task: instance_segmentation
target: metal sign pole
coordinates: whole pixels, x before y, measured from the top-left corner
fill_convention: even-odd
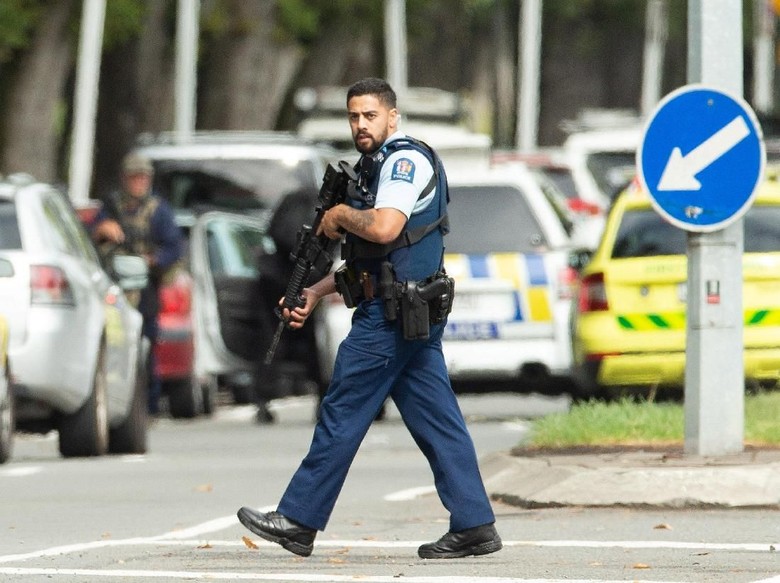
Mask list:
[[[196,125],[197,77],[197,55],[199,28],[200,0],[179,0],[177,13],[176,44],[175,97],[175,105],[174,128],[177,141],[185,142],[193,135]]]
[[[94,141],[103,32],[106,6],[104,0],[85,0],[82,7],[82,14],[74,106],[74,121],[72,131],[68,190],[70,199],[78,204],[84,204],[89,198],[93,165]]]
[[[721,455],[743,451],[744,429],[744,388],[742,286],[743,221],[739,219],[724,229],[710,233],[688,233],[688,295],[684,417],[685,421],[684,449],[686,454],[705,455]],[[743,96],[742,27],[742,2],[731,0],[688,0],[688,81],[717,88],[738,96]]]

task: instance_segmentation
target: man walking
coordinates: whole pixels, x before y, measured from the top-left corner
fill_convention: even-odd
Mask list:
[[[339,348],[330,385],[322,403],[310,450],[293,477],[274,512],[262,513],[245,506],[238,511],[239,520],[252,532],[301,556],[311,555],[316,532],[326,526],[353,459],[365,435],[388,395],[392,398],[418,446],[429,461],[439,497],[450,514],[450,530],[437,541],[423,545],[417,550],[420,558],[452,558],[486,554],[500,550],[503,545],[494,525],[495,518],[480,475],[474,446],[449,381],[440,342],[452,293],[427,302],[415,297],[416,282],[434,282],[443,278],[443,237],[446,232],[447,181],[440,159],[428,146],[399,132],[395,93],[384,80],[371,78],[352,84],[347,93],[348,118],[355,146],[362,155],[358,164],[359,184],[346,203],[333,206],[322,218],[319,231],[333,240],[345,236],[343,252],[346,267],[304,290],[305,306],[283,313],[292,328],[300,328],[323,296],[339,291],[349,305],[356,305],[350,332]]]

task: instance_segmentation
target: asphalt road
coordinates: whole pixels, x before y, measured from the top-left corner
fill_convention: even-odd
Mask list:
[[[528,510],[496,503],[497,525],[506,545],[503,551],[488,556],[451,561],[424,561],[416,558],[417,545],[437,538],[447,530],[447,515],[431,488],[430,472],[393,408],[386,421],[372,427],[356,459],[327,530],[318,536],[313,555],[305,560],[257,538],[238,524],[234,513],[242,504],[272,509],[308,446],[312,428],[313,402],[305,397],[275,402],[279,423],[260,427],[252,421],[252,407],[221,406],[214,418],[189,421],[158,420],[152,428],[148,455],[65,460],[58,457],[55,435],[19,438],[13,460],[0,468],[0,581],[71,583],[111,581],[144,582],[189,580],[405,583],[547,583],[563,581],[768,582],[780,582],[780,522],[776,512],[764,510],[698,511],[639,511],[622,508],[589,509],[569,508]],[[480,455],[507,450],[523,439],[527,418],[567,408],[564,400],[507,395],[461,396],[461,403]]]

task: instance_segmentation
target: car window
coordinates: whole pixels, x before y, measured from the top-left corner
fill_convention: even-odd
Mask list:
[[[552,167],[541,167],[540,171],[552,181],[560,192],[567,198],[577,198],[578,196],[577,188],[572,175],[570,169],[566,168]]]
[[[207,248],[210,269],[214,277],[234,277],[255,278],[258,274],[258,256],[263,253],[270,253],[274,251],[272,241],[257,227],[239,223],[230,220],[212,219],[209,223],[206,230]]]
[[[56,200],[49,196],[45,196],[42,202],[43,211],[47,224],[47,231],[52,243],[57,251],[73,255],[75,246],[75,242],[61,218],[61,213],[62,209],[56,204]]]
[[[206,159],[202,160],[160,160],[155,162],[155,172],[154,187],[156,192],[165,198],[177,209],[207,210],[216,208],[233,210],[272,209],[286,193],[318,185],[319,177],[315,176],[315,164],[310,160],[260,159]]]
[[[445,239],[446,250],[451,253],[480,254],[495,252],[509,252],[528,253],[538,251],[540,246],[546,246],[547,242],[542,229],[521,191],[509,186],[450,186],[451,200],[448,209],[450,232]]]
[[[744,221],[744,249],[745,253],[758,252],[780,252],[780,206],[755,205],[747,211]]]
[[[612,253],[612,258],[622,258],[685,254],[687,250],[687,232],[671,224],[652,209],[625,211],[616,238]],[[780,252],[780,206],[757,205],[750,208],[744,218],[744,249],[745,253],[758,252]]]
[[[70,255],[86,259],[95,265],[100,264],[97,255],[83,227],[72,209],[62,195],[51,193],[44,199],[44,212],[53,230],[56,234],[59,248]]]
[[[532,172],[537,179],[539,186],[555,213],[567,235],[571,236],[574,228],[574,224],[569,213],[566,201],[566,196],[558,190],[557,186],[543,173],[539,171]]]
[[[0,249],[10,250],[11,249],[21,249],[21,239],[17,219],[15,206],[12,201],[4,200],[0,202]]]
[[[636,166],[635,153],[631,151],[603,151],[590,154],[587,159],[586,164],[601,191],[612,200],[636,174]]]

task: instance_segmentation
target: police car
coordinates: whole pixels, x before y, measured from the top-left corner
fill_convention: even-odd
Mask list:
[[[617,198],[608,218],[605,231],[595,254],[582,271],[578,296],[572,321],[574,372],[582,397],[612,398],[627,392],[647,395],[658,390],[680,397],[684,382],[685,360],[687,283],[687,232],[673,226],[652,208],[650,198],[637,184],[633,184]],[[744,322],[744,365],[747,385],[777,385],[780,368],[780,299],[777,294],[780,278],[780,185],[771,177],[760,186],[753,204],[744,217],[743,298]]]
[[[514,391],[557,393],[569,388],[567,380],[571,359],[568,319],[571,299],[572,270],[567,266],[572,244],[565,222],[524,165],[515,162],[489,168],[449,170],[450,200],[448,209],[451,231],[445,238],[444,268],[456,281],[454,306],[445,329],[443,349],[451,380],[460,388],[507,388]],[[349,311],[337,302],[341,299],[334,294],[315,311],[322,324],[318,329],[321,362],[327,367],[331,366],[339,343],[349,329]]]

